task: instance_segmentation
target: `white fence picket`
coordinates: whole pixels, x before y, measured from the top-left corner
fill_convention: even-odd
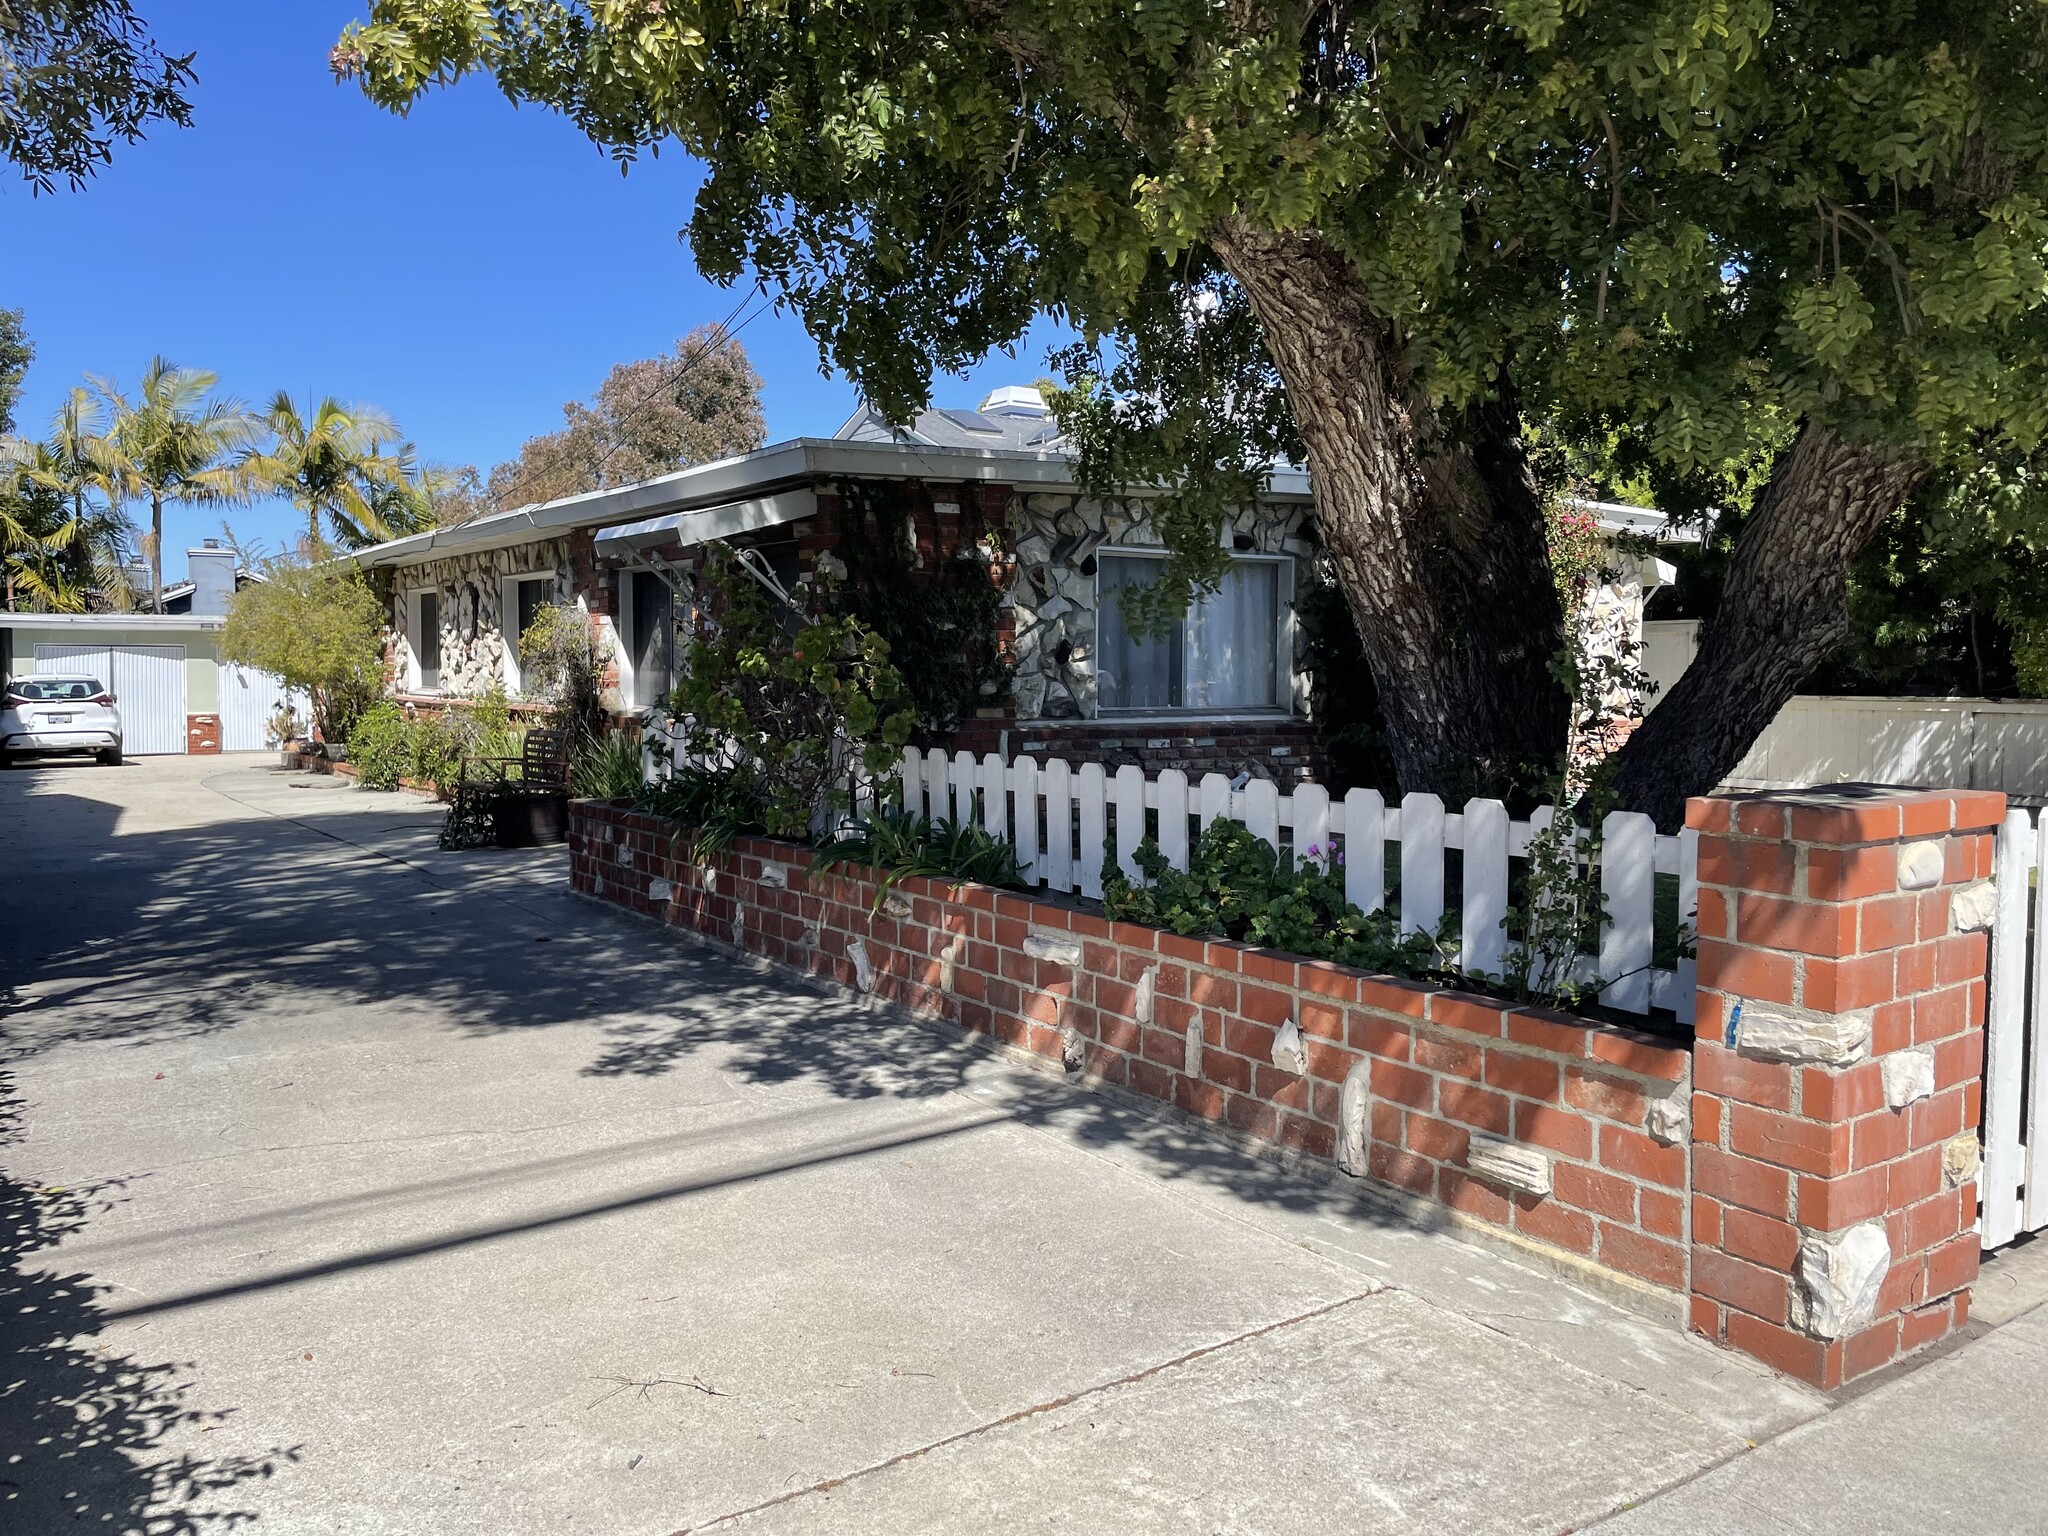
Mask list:
[[[1404,794],[1401,806],[1401,887],[1399,927],[1403,934],[1419,932],[1434,934],[1442,918],[1444,899],[1444,804],[1437,795],[1424,793]]]
[[[1158,833],[1157,840],[1160,853],[1173,868],[1185,870],[1189,865],[1189,789],[1186,773],[1176,769],[1166,769],[1157,776],[1155,787]]]
[[[1506,926],[1509,897],[1509,817],[1505,806],[1495,800],[1476,800],[1468,803],[1463,816],[1463,891],[1460,965],[1465,971],[1498,975],[1504,970],[1507,937]]]
[[[1116,811],[1115,841],[1117,866],[1128,881],[1136,882],[1140,877],[1134,853],[1146,834],[1145,796],[1146,780],[1143,770],[1135,765],[1126,764],[1118,769],[1114,781],[1113,801]]]
[[[1000,756],[989,752],[981,761],[978,778],[982,801],[981,823],[985,831],[997,839],[1009,840],[1008,794],[1009,778],[1007,767]]]
[[[1082,765],[1076,778],[1078,813],[1078,856],[1081,894],[1088,899],[1100,899],[1102,893],[1101,874],[1107,823],[1106,773],[1101,763],[1089,762]]]
[[[951,774],[952,818],[958,825],[971,826],[978,820],[976,800],[978,765],[972,753],[962,749],[954,755]]]
[[[1649,817],[1639,813],[1618,811],[1609,814],[1602,822],[1601,888],[1609,918],[1600,935],[1599,975],[1604,983],[1601,1000],[1622,1011],[1646,1013],[1650,1002],[1650,966],[1654,956],[1655,826]]]
[[[1343,809],[1345,879],[1347,900],[1366,913],[1378,911],[1385,902],[1384,801],[1379,792],[1366,789],[1352,789],[1347,793]]]
[[[1064,759],[1054,758],[1047,761],[1041,774],[1047,836],[1044,857],[1044,880],[1051,890],[1064,893],[1074,889],[1072,818],[1073,814],[1072,774],[1070,765]]]
[[[1436,932],[1446,911],[1448,849],[1461,853],[1459,965],[1478,974],[1504,971],[1510,944],[1506,928],[1513,865],[1554,814],[1540,807],[1527,822],[1513,822],[1499,801],[1475,799],[1453,814],[1434,795],[1410,794],[1394,809],[1374,790],[1353,790],[1336,806],[1320,786],[1303,783],[1284,795],[1274,782],[1255,779],[1236,791],[1221,773],[1206,773],[1197,788],[1177,769],[1149,777],[1133,765],[1109,775],[1102,764],[1022,757],[1007,765],[997,756],[905,750],[900,769],[902,803],[909,813],[968,821],[1010,841],[1031,884],[1099,899],[1105,857],[1136,879],[1135,851],[1149,826],[1168,865],[1185,870],[1194,851],[1191,820],[1205,830],[1220,818],[1233,819],[1297,859],[1330,866],[1341,857],[1347,900],[1368,913],[1386,906],[1386,841],[1399,843],[1401,932]],[[1619,812],[1604,824],[1600,879],[1610,919],[1594,956],[1580,956],[1573,974],[1603,980],[1602,1002],[1628,1013],[1664,1007],[1690,1023],[1695,963],[1688,958],[1669,968],[1654,968],[1658,877],[1677,879],[1679,922],[1691,925],[1697,905],[1697,833],[1661,838],[1645,817]],[[2048,1176],[2039,1197],[2048,1205]],[[2048,1135],[2038,1140],[2048,1160]]]
[[[1317,784],[1303,784],[1296,787],[1291,797],[1295,855],[1299,861],[1315,863],[1326,869],[1331,866],[1333,851],[1331,840],[1331,809],[1327,791]]]
[[[1014,801],[1012,840],[1019,866],[1027,880],[1035,883],[1044,874],[1039,864],[1039,796],[1038,765],[1035,759],[1025,756],[1019,758],[1010,768],[1010,786]]]
[[[2028,1013],[2030,1078],[2025,1099],[2030,1123],[2023,1135],[2026,1154],[2022,1170],[2023,1187],[2022,1226],[2030,1231],[2048,1227],[2048,957],[2042,956],[2043,935],[2048,935],[2048,811],[2037,815],[2038,824],[2032,842],[2036,880],[2033,898],[2032,986]]]
[[[2020,1191],[2023,1174],[2023,1066],[2026,1042],[2027,907],[2029,866],[2033,852],[2031,819],[2024,810],[2009,811],[1995,842],[1996,916],[1991,953],[1985,1068],[1981,1238],[1984,1248],[2000,1247],[2019,1233],[2023,1211]]]

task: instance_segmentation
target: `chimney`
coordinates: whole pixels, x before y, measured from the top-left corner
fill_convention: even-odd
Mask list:
[[[188,578],[195,584],[191,599],[190,613],[196,616],[220,617],[225,615],[228,603],[235,591],[236,551],[219,547],[218,539],[206,539],[202,548],[188,550]]]

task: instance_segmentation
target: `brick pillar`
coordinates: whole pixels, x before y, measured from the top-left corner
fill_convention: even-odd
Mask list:
[[[1841,786],[1832,789],[1693,799],[1686,820],[1699,834],[1698,987],[1693,1125],[1691,1320],[1694,1329],[1830,1390],[1948,1334],[1964,1322],[1978,1263],[1976,1189],[1993,831],[2005,812],[2003,795]]]

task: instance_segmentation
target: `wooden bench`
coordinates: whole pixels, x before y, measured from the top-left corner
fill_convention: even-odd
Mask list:
[[[566,841],[571,748],[571,733],[561,729],[538,727],[527,730],[518,757],[463,758],[441,843],[445,847],[474,847],[489,843],[501,847],[525,847]]]

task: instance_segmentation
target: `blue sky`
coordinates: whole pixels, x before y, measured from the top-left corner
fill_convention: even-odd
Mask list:
[[[562,402],[592,394],[611,363],[655,354],[697,324],[725,316],[741,296],[704,281],[679,238],[701,171],[679,152],[644,161],[625,177],[565,121],[533,108],[515,109],[483,79],[429,97],[405,120],[382,112],[330,78],[326,55],[343,25],[368,9],[362,0],[148,0],[139,7],[165,50],[197,52],[194,124],[125,148],[85,191],[35,199],[11,172],[0,186],[0,305],[23,308],[37,354],[18,415],[18,430],[35,431],[88,371],[131,383],[153,353],[220,373],[222,390],[257,404],[279,389],[377,404],[393,414],[430,460],[484,466],[511,456],[524,438],[559,426]],[[768,311],[740,333],[762,376],[770,438],[830,433],[856,400],[845,379],[820,375],[816,350],[794,316]],[[991,385],[1037,378],[1053,330],[1044,326],[1017,358],[992,357],[967,380],[940,380],[937,403],[973,405]],[[277,547],[292,538],[296,515],[275,504],[227,513],[244,542]],[[167,518],[165,576],[183,571],[183,549],[220,529],[216,512]]]

